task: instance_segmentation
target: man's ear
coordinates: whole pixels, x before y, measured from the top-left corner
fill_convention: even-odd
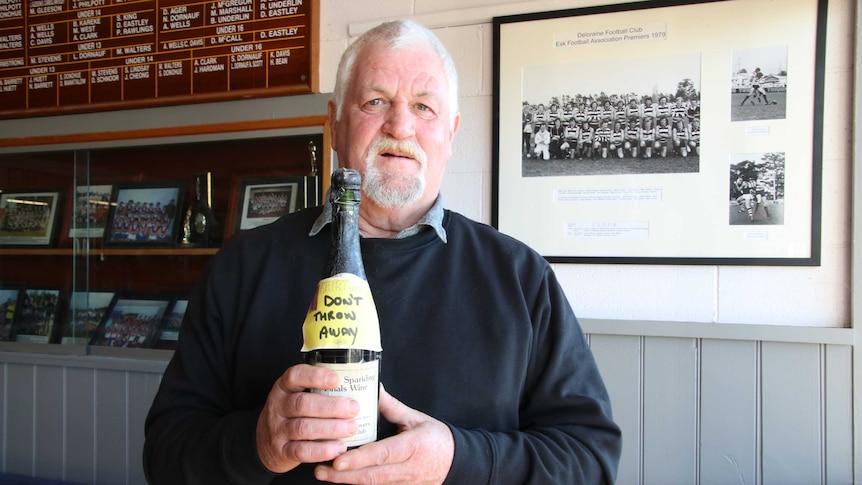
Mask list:
[[[337,152],[337,123],[338,125],[337,116],[337,111],[333,100],[328,100],[328,110],[329,128],[331,139],[332,149]]]
[[[450,144],[454,139],[455,135],[459,129],[461,116],[459,111],[455,116],[452,122],[451,126],[450,135],[449,134],[450,140]]]

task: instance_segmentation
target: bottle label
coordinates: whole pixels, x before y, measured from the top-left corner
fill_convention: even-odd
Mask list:
[[[369,286],[367,281],[353,274],[343,273],[321,280],[318,285],[303,325],[304,344],[301,350],[305,352],[323,349],[359,349],[377,351],[382,351],[378,316]]]
[[[355,419],[358,426],[357,434],[349,438],[342,439],[349,447],[353,447],[376,441],[377,435],[379,384],[379,361],[375,360],[370,362],[343,364],[335,364],[319,363],[314,365],[337,371],[341,377],[341,385],[335,389],[327,390],[316,389],[311,392],[325,395],[349,397],[359,402],[360,410]]]

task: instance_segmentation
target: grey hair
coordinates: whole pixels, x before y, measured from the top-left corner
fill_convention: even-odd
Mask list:
[[[450,126],[454,126],[454,121],[458,111],[458,84],[457,71],[453,60],[443,44],[431,30],[412,20],[397,20],[384,23],[366,32],[350,45],[343,54],[338,67],[333,95],[333,101],[336,108],[336,119],[340,120],[347,87],[350,83],[356,58],[365,46],[378,42],[384,42],[389,49],[396,49],[422,47],[429,48],[437,53],[442,62],[448,85],[448,102]]]

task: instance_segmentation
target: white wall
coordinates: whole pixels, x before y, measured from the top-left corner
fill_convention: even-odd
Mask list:
[[[829,0],[827,36],[823,170],[822,263],[820,267],[766,267],[555,264],[555,269],[578,315],[583,319],[780,325],[826,327],[850,327],[850,284],[851,170],[853,53],[855,0]],[[447,206],[479,221],[491,222],[492,64],[492,16],[618,3],[622,0],[540,0],[525,2],[507,2],[496,0],[320,0],[320,87],[325,93],[332,90],[337,60],[353,35],[379,21],[409,16],[433,28],[452,52],[460,72],[462,123],[443,189]],[[262,98],[240,101],[0,121],[0,138],[107,131],[211,123],[297,116],[297,100]],[[776,2],[776,15],[780,15],[780,2]]]
[[[823,169],[822,266],[813,268],[775,267],[613,265],[555,264],[555,269],[578,315],[583,318],[617,319],[835,327],[848,327],[850,320],[850,241],[851,109],[853,69],[854,0],[829,0],[827,40]],[[323,0],[321,8],[321,91],[331,91],[338,57],[351,40],[350,29],[356,32],[377,21],[409,16],[433,28],[452,53],[459,68],[462,122],[443,189],[446,206],[485,223],[491,223],[492,61],[492,16],[624,2],[575,0],[564,2],[553,0],[514,2],[487,0]],[[780,16],[780,7],[776,1],[776,15]]]

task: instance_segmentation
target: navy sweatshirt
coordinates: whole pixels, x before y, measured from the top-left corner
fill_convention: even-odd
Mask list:
[[[443,221],[449,242],[444,243],[431,230],[403,239],[361,239],[361,248],[369,282],[380,317],[383,348],[382,383],[395,398],[449,425],[455,439],[455,456],[446,484],[572,484],[613,483],[621,449],[620,430],[612,420],[609,398],[580,326],[548,263],[524,244],[448,210]],[[255,432],[257,418],[273,383],[288,367],[301,362],[302,324],[317,283],[324,275],[330,240],[329,226],[312,238],[307,234],[322,209],[316,208],[294,213],[231,240],[214,256],[191,294],[177,349],[164,375],[146,423],[145,470],[151,483],[315,484],[312,465],[303,465],[283,475],[272,474],[262,466],[256,453]],[[394,426],[382,423],[381,438],[395,433]]]

